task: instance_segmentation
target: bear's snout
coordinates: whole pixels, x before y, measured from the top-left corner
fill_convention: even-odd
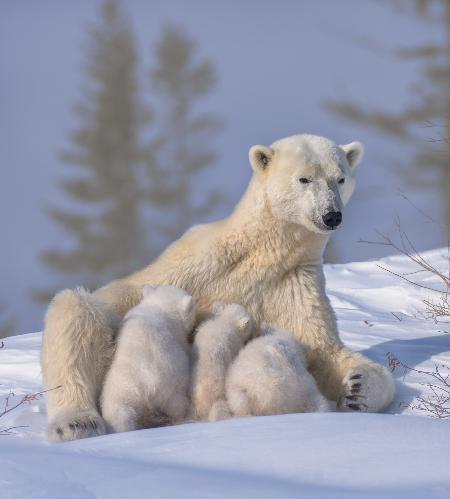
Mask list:
[[[342,212],[338,211],[330,211],[323,216],[323,221],[326,226],[331,228],[332,229],[333,229],[341,224],[342,220]]]

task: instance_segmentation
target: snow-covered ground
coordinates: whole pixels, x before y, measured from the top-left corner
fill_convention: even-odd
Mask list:
[[[430,388],[424,385],[428,380],[418,373],[406,373],[399,368],[395,373],[397,391],[395,401],[384,415],[330,413],[326,414],[306,414],[238,419],[215,423],[198,423],[106,436],[52,446],[44,441],[45,409],[42,399],[23,404],[0,419],[0,427],[21,426],[11,436],[0,436],[0,497],[6,499],[134,498],[139,497],[198,499],[205,498],[358,498],[401,498],[450,497],[450,420],[435,420],[407,406],[419,396],[432,396]],[[328,266],[326,270],[328,291],[337,314],[342,338],[348,346],[386,365],[386,353],[391,353],[413,368],[433,371],[436,364],[450,368],[450,324],[438,324],[423,318],[423,299],[430,297],[431,292],[411,285],[379,268],[380,264],[398,273],[418,271],[405,257],[395,256],[380,261]],[[6,339],[0,353],[0,403],[13,391],[15,395],[8,398],[10,406],[27,394],[41,390],[39,359],[41,333],[36,333]],[[446,273],[448,267],[446,248],[425,253],[425,257]],[[424,272],[408,276],[419,283],[435,287],[439,285],[438,279]]]

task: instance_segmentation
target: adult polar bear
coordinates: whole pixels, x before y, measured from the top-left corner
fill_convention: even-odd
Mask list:
[[[310,347],[308,358],[309,368],[324,395],[336,401],[342,410],[380,411],[393,400],[393,382],[389,370],[346,348],[339,339],[335,316],[326,295],[322,263],[323,250],[330,234],[341,222],[343,208],[352,195],[355,183],[354,173],[363,153],[362,145],[356,142],[340,146],[325,138],[309,135],[299,135],[279,140],[269,147],[253,146],[248,153],[254,173],[247,190],[231,215],[224,220],[192,228],[165,250],[157,260],[144,269],[128,277],[114,281],[91,294],[83,290],[64,290],[55,296],[47,312],[43,343],[42,366],[45,389],[59,388],[46,393],[49,422],[48,437],[52,441],[70,440],[104,433],[104,423],[98,412],[100,389],[114,349],[114,333],[122,316],[141,300],[143,286],[147,283],[154,285],[172,284],[183,288],[195,297],[199,312],[198,320],[205,316],[214,302],[239,303],[248,308],[257,321],[264,321],[292,333]]]

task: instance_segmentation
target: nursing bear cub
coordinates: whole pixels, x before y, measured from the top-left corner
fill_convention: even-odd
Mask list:
[[[143,289],[143,301],[126,314],[118,335],[116,352],[110,369],[106,377],[101,400],[102,413],[108,430],[118,432],[182,421],[185,417],[189,406],[188,391],[190,372],[188,337],[194,325],[196,312],[193,298],[184,291],[173,286],[164,286],[157,288],[147,285]]]
[[[328,401],[321,395],[313,378],[307,371],[305,365],[304,347],[289,334],[264,324],[258,329],[248,311],[240,305],[214,303],[212,316],[201,323],[194,332],[194,340],[192,349],[187,342],[194,326],[196,310],[193,298],[184,291],[173,286],[153,287],[147,284],[143,290],[143,301],[126,314],[118,335],[116,352],[105,382],[101,398],[101,410],[108,432],[118,432],[177,423],[187,420],[217,420],[237,416],[263,415],[300,412],[327,411],[329,407]]]
[[[227,305],[216,303],[213,306],[213,317],[201,324],[196,331],[192,353],[193,367],[191,385],[191,392],[192,418],[197,419],[206,419],[213,420],[222,419],[230,415],[226,401],[226,377],[229,367],[245,344],[251,337],[254,332],[254,323],[252,318],[245,308],[237,304]]]
[[[239,354],[228,372],[226,383],[226,396],[230,413],[236,416],[266,415],[311,412],[324,412],[330,410],[330,404],[321,394],[313,377],[308,372],[306,368],[306,349],[289,333],[267,325],[263,323],[261,332],[262,336],[251,341]]]

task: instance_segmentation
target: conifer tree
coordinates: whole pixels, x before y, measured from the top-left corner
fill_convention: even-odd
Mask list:
[[[61,182],[62,190],[70,200],[70,207],[50,207],[49,216],[69,233],[74,244],[71,248],[46,251],[41,257],[44,263],[52,270],[65,274],[64,284],[81,284],[93,289],[113,278],[122,276],[138,268],[147,259],[139,206],[139,170],[148,151],[141,145],[140,135],[143,125],[151,118],[142,105],[138,89],[137,56],[130,24],[116,0],[106,0],[102,5],[100,22],[90,30],[86,56],[86,69],[88,80],[82,100],[76,108],[78,116],[78,128],[71,134],[71,147],[61,155],[63,163],[70,167]],[[35,298],[46,300],[52,295],[53,290],[35,292]]]
[[[198,60],[195,45],[191,39],[179,29],[167,25],[156,48],[156,65],[150,72],[153,95],[159,99],[158,114],[159,133],[155,141],[156,159],[151,164],[153,183],[147,192],[149,201],[165,207],[165,216],[170,216],[170,222],[161,227],[168,241],[177,237],[191,225],[202,221],[220,202],[221,196],[216,190],[210,190],[202,199],[199,192],[193,192],[193,183],[200,173],[214,164],[215,156],[211,144],[215,133],[221,128],[222,124],[218,118],[210,113],[198,111],[198,103],[212,91],[216,83],[216,75],[212,63],[207,60]],[[200,201],[194,203],[194,197]]]
[[[430,188],[439,193],[443,207],[443,219],[445,224],[450,224],[450,160],[449,156],[450,132],[450,94],[449,90],[450,74],[450,0],[390,0],[384,3],[400,10],[403,15],[412,14],[418,19],[440,31],[444,36],[442,42],[422,42],[412,47],[400,47],[393,50],[394,55],[401,60],[415,60],[421,62],[422,76],[411,89],[411,103],[399,113],[388,110],[374,110],[367,106],[362,106],[351,101],[333,102],[327,104],[330,109],[353,122],[368,126],[383,132],[396,139],[412,145],[415,149],[414,161],[400,166],[400,171],[411,185],[416,185],[422,189]],[[424,137],[424,127],[429,127],[427,133],[428,137]]]

